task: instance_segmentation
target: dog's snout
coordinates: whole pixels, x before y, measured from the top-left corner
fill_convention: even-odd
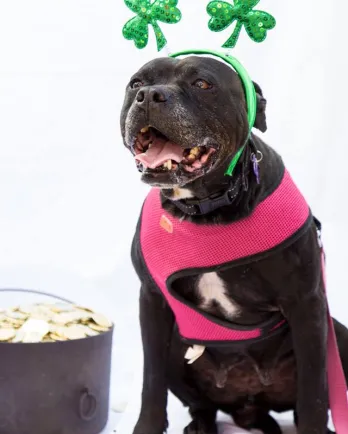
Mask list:
[[[164,88],[156,87],[155,88],[151,88],[149,92],[149,98],[151,102],[159,103],[166,102],[168,98],[168,95],[165,89]]]
[[[136,96],[136,100],[138,105],[141,105],[151,103],[162,103],[167,101],[169,96],[168,92],[164,87],[160,87],[159,86],[155,87],[151,87],[146,89],[143,89],[139,90]]]

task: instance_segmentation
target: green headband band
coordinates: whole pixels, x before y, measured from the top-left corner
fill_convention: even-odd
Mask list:
[[[246,98],[248,118],[249,132],[247,139],[241,148],[237,152],[233,158],[225,174],[231,176],[239,159],[241,156],[255,122],[257,107],[257,99],[254,85],[243,65],[234,57],[212,50],[195,50],[185,50],[169,55],[174,58],[185,55],[210,55],[218,57],[226,62],[236,70],[243,84]]]

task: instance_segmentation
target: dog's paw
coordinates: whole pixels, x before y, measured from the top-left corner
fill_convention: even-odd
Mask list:
[[[162,432],[161,430],[161,432],[155,431],[149,430],[151,431],[145,430],[147,431],[140,430],[142,431],[135,431],[134,429],[133,434],[166,434],[166,432]]]
[[[167,421],[163,422],[164,423],[159,423],[158,419],[156,420],[155,418],[151,420],[150,421],[147,417],[147,420],[139,419],[139,420],[135,427],[133,431],[133,434],[165,434],[167,431],[168,425]]]
[[[166,432],[166,430],[162,431],[163,430],[159,431],[150,427],[145,427],[139,426],[137,425],[134,430],[133,433],[134,434],[165,434]]]
[[[207,426],[203,421],[199,419],[194,419],[184,430],[184,434],[216,434],[218,433],[216,424],[215,423],[210,426]]]
[[[149,430],[143,431],[144,430],[138,431],[139,430],[135,431],[134,429],[133,434],[166,434],[166,432],[164,431],[162,432],[150,430],[149,432]]]

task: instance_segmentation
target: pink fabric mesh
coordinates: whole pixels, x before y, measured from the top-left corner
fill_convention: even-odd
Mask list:
[[[144,259],[150,273],[174,312],[180,333],[185,338],[206,341],[245,340],[259,337],[262,330],[241,331],[228,328],[216,323],[173,297],[167,290],[166,281],[169,276],[178,271],[190,268],[211,267],[243,258],[263,252],[275,247],[290,237],[303,226],[309,216],[309,208],[304,198],[293,182],[288,172],[285,172],[282,182],[276,190],[261,203],[257,207],[251,216],[229,225],[198,225],[185,221],[181,222],[164,211],[161,206],[159,189],[152,189],[145,201],[142,216],[140,240]],[[172,222],[173,232],[169,233],[160,226],[160,221],[163,215]]]

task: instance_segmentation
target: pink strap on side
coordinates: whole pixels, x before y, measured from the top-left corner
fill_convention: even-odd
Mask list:
[[[329,400],[331,412],[336,434],[348,434],[348,411],[347,390],[347,386],[343,369],[337,343],[333,321],[329,311],[329,306],[328,308],[328,375]],[[324,251],[322,254],[322,269],[325,287],[326,286],[325,267]]]

